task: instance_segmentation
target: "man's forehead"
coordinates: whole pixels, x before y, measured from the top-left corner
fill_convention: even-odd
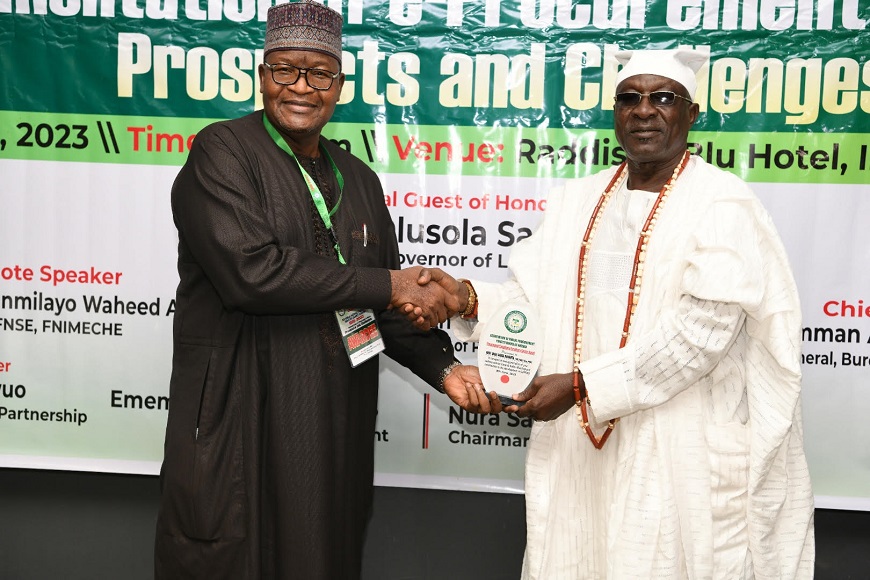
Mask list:
[[[680,93],[687,93],[685,87],[677,81],[668,77],[652,74],[638,74],[624,79],[617,87],[617,92],[623,92],[627,89],[641,89],[644,91],[668,90]]]
[[[331,67],[339,65],[336,59],[332,56],[313,50],[285,49],[287,50],[276,50],[270,53],[268,60],[273,64],[280,61],[291,64],[305,63]]]

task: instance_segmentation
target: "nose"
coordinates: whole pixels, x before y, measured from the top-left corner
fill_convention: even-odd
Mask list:
[[[300,74],[295,83],[291,85],[285,85],[288,89],[294,92],[301,93],[307,93],[315,91],[308,83],[307,72],[308,71],[302,72],[300,70]]]
[[[648,95],[642,97],[640,102],[633,108],[632,113],[637,116],[642,117],[650,117],[658,114],[658,109],[654,107]]]

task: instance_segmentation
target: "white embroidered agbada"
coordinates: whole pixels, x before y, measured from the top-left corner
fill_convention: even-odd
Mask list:
[[[607,207],[591,250],[581,367],[599,435],[610,418],[622,417],[602,451],[595,449],[579,425],[573,409],[553,421],[534,423],[526,461],[527,543],[522,578],[543,580],[760,579],[794,580],[812,577],[814,562],[813,500],[802,442],[800,398],[800,313],[798,296],[784,250],[770,218],[747,184],[693,156],[668,198],[649,245],[640,300],[627,346],[618,350],[625,310],[628,279],[640,228],[658,192],[626,192],[624,186]],[[525,298],[536,307],[542,320],[543,356],[540,375],[572,371],[579,246],[591,212],[616,169],[568,182],[551,192],[543,222],[534,235],[514,246],[509,263],[512,279],[502,285],[473,281],[479,297],[479,320],[484,320],[506,299]],[[460,339],[475,340],[484,327],[456,319],[454,329]]]

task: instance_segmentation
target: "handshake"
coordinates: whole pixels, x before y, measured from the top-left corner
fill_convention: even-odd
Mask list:
[[[422,330],[427,330],[465,310],[468,304],[469,294],[466,284],[457,280],[439,268],[425,268],[419,266],[400,270],[390,270],[392,289],[390,307],[396,309],[407,317],[414,325]]]
[[[468,305],[469,295],[468,286],[438,268],[424,268],[420,266],[401,270],[391,270],[392,293],[390,307],[402,313],[419,329],[428,330],[458,313],[463,312]],[[476,366],[458,365],[451,368],[443,380],[442,386],[445,392],[452,401],[467,411],[475,413],[499,413],[504,409],[495,392],[487,393],[483,386],[479,370]]]
[[[452,401],[467,411],[477,413],[498,413],[505,411],[513,413],[522,418],[529,418],[539,421],[552,421],[574,407],[574,372],[536,376],[524,391],[501,399],[495,391],[486,392],[478,368],[470,365],[457,365],[444,379],[444,391]],[[438,268],[425,268],[418,266],[401,270],[391,270],[392,292],[390,306],[403,314],[420,329],[427,330],[454,315],[465,311],[469,301],[469,287]],[[579,385],[585,385],[582,374],[578,373]]]

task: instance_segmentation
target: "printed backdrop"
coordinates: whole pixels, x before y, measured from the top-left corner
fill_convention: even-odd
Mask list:
[[[753,2],[725,0],[347,0],[326,2],[345,16],[344,92],[327,134],[379,172],[398,232],[403,265],[437,265],[456,275],[501,281],[512,244],[531,234],[546,206],[546,191],[557,182],[618,164],[624,156],[612,133],[612,101],[618,49],[694,46],[712,57],[699,76],[700,119],[690,136],[692,152],[752,183],[779,227],[801,288],[803,316],[805,441],[819,506],[870,510],[870,280],[870,44],[868,0],[788,0]],[[242,115],[262,106],[257,79],[268,0],[0,0],[0,466],[157,474],[161,460],[170,368],[176,237],[169,209],[169,188],[197,132],[209,122]],[[530,424],[514,416],[480,417],[467,415],[389,360],[383,360],[377,452],[377,484],[521,493],[523,460]],[[456,343],[458,357],[475,363],[475,346]]]

